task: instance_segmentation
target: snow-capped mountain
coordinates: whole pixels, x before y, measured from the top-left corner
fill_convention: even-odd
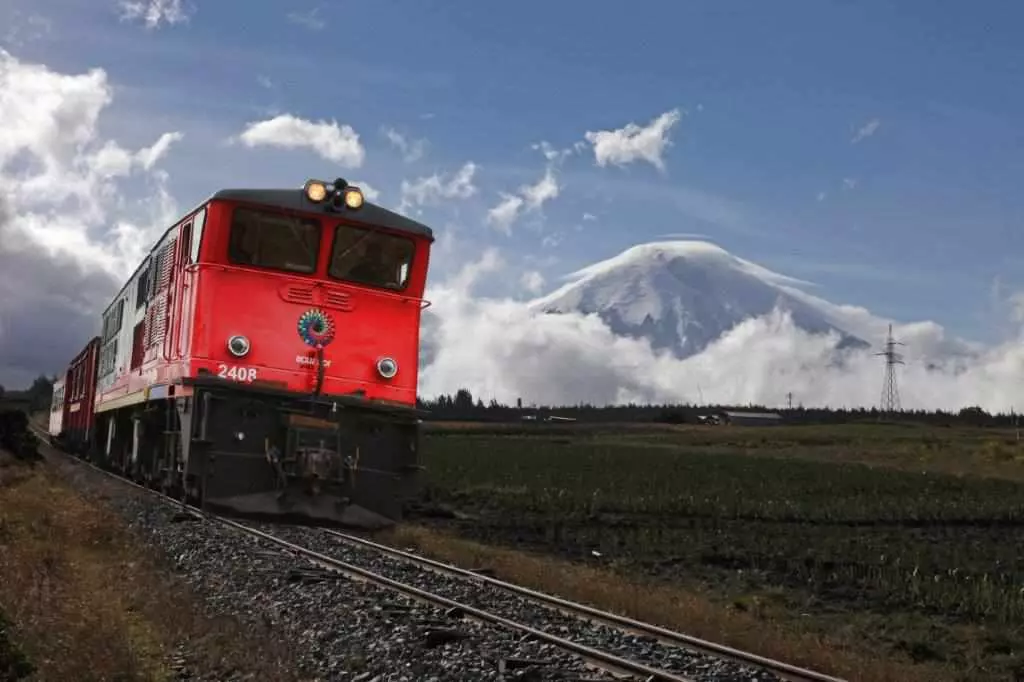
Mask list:
[[[551,293],[530,302],[530,307],[541,313],[595,313],[618,335],[647,338],[655,349],[667,349],[680,359],[697,354],[742,321],[767,314],[777,307],[789,311],[795,324],[809,333],[839,333],[842,347],[879,347],[884,341],[888,321],[874,316],[862,308],[836,305],[802,291],[807,283],[771,271],[733,255],[718,246],[703,241],[669,241],[637,245],[609,259],[587,267],[568,276],[568,283]],[[943,355],[970,351],[962,342],[945,340],[940,327],[931,323],[904,326],[901,330],[929,340],[929,349],[917,348],[928,356],[941,350]]]

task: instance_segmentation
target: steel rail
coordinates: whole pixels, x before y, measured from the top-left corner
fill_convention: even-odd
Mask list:
[[[375,542],[361,537],[329,529],[319,529],[324,533],[350,544],[369,548],[381,553],[400,558],[445,573],[484,583],[531,600],[555,607],[574,615],[584,615],[596,621],[656,638],[665,643],[687,647],[770,671],[794,682],[848,682],[842,679],[748,652],[647,623],[541,592],[426,557]]]

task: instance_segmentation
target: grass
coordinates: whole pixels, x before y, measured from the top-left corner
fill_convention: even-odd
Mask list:
[[[691,632],[705,627],[710,638],[855,679],[995,680],[1024,674],[1024,567],[1017,551],[1024,537],[1024,459],[1013,435],[982,430],[869,425],[818,427],[669,427],[665,428],[493,427],[488,430],[433,427],[425,448],[430,500],[458,508],[470,519],[443,522],[445,533],[423,540],[443,554],[470,551],[453,543],[471,541],[522,553],[522,560],[503,554],[507,578],[520,577],[543,589],[589,591],[593,604],[630,609],[633,615]],[[560,577],[567,559],[601,573],[574,587]],[[554,562],[542,570],[535,562]]]
[[[35,670],[34,680],[77,680],[160,681],[178,678],[167,662],[176,642],[187,641],[201,663],[223,669],[235,661],[239,669],[261,664],[269,679],[292,679],[285,669],[276,663],[277,648],[248,640],[233,621],[208,619],[200,615],[192,598],[129,533],[117,516],[98,502],[79,495],[50,464],[29,468],[0,453],[0,576],[0,609],[9,623],[7,641]],[[2,673],[4,638],[0,635],[0,679],[5,679]]]
[[[941,428],[907,424],[859,424],[753,427],[727,427],[638,423],[620,424],[553,424],[531,425],[472,422],[427,422],[427,432],[435,437],[456,436],[467,434],[548,440],[567,439],[575,443],[590,442],[608,445],[637,445],[650,448],[699,448],[705,452],[739,453],[760,457],[855,463],[907,471],[925,471],[962,476],[1003,478],[1024,483],[1024,445],[1014,429],[962,428]]]
[[[914,665],[907,661],[880,660],[870,654],[837,619],[833,632],[827,633],[778,620],[773,600],[755,596],[745,597],[732,604],[723,604],[705,592],[626,577],[616,571],[534,553],[494,546],[457,537],[446,532],[420,526],[404,526],[386,535],[382,540],[400,546],[413,547],[427,556],[463,566],[491,568],[499,578],[715,642],[750,651],[816,670],[824,670],[851,680],[875,680],[887,682],[930,682],[943,679],[941,667],[933,665]]]

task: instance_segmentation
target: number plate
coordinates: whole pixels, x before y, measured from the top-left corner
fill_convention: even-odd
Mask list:
[[[257,369],[252,367],[237,366],[233,365],[228,365],[224,363],[218,363],[218,377],[242,382],[253,382],[257,377]]]

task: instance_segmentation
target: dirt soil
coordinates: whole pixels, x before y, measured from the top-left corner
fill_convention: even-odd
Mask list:
[[[293,680],[282,646],[260,633],[243,631],[237,622],[227,619],[212,619],[200,615],[199,602],[129,530],[124,522],[98,500],[79,495],[71,481],[82,472],[54,457],[32,467],[0,451],[0,576],[0,680],[138,681],[191,679],[224,680]],[[110,495],[123,494],[123,487],[110,480]]]

